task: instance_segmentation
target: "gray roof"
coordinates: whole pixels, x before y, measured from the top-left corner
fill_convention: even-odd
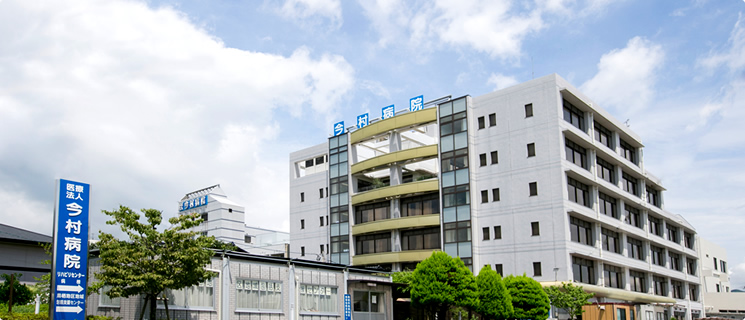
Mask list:
[[[20,241],[27,242],[40,243],[38,242],[47,243],[51,243],[53,239],[49,236],[37,233],[3,224],[0,224],[0,240]]]

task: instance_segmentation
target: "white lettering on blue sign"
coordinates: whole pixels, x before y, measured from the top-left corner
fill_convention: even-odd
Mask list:
[[[369,123],[369,115],[370,114],[366,113],[362,115],[359,115],[357,118],[357,127],[360,128],[361,128],[368,125]]]
[[[333,127],[333,135],[336,136],[344,133],[344,122],[342,121],[335,123]]]
[[[413,112],[414,111],[418,111],[423,109],[423,95],[421,95],[410,99],[410,107],[409,111]]]
[[[395,112],[394,105],[392,105],[382,108],[382,119],[385,119],[393,117],[395,114]]]
[[[197,198],[188,200],[181,202],[180,206],[179,211],[182,211],[202,206],[208,204],[208,195],[204,195],[206,196],[201,196]]]

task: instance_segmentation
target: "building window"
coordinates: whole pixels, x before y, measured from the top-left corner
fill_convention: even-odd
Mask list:
[[[693,284],[690,284],[689,282],[688,287],[689,291],[689,295],[688,299],[691,301],[698,301],[698,286]]]
[[[165,292],[169,302],[169,307],[184,308],[207,307],[214,307],[214,279],[209,279],[205,281],[198,284],[198,285],[176,290],[167,289]],[[162,300],[157,303],[162,306]]]
[[[482,117],[478,117],[478,128],[480,129],[484,129],[485,127],[485,119],[482,115]]]
[[[541,263],[542,262],[533,262],[533,276],[542,276]]]
[[[646,293],[647,291],[646,278],[646,274],[642,272],[631,270],[629,273],[630,277],[629,282],[630,280],[631,289],[632,291]]]
[[[611,149],[613,149],[612,144],[612,135],[611,131],[601,125],[597,122],[594,122],[595,135],[595,139],[604,145]]]
[[[678,271],[682,271],[681,259],[680,254],[671,252],[668,252],[669,259],[670,263],[670,269],[672,269]]]
[[[528,144],[527,145],[527,155],[528,157],[532,157],[535,156],[535,143],[530,143]]]
[[[678,232],[678,228],[669,224],[666,225],[667,233],[667,239],[672,242],[679,243],[680,241]]]
[[[488,190],[481,190],[481,203],[488,203]]]
[[[604,160],[599,157],[596,157],[597,167],[597,176],[602,179],[613,184],[617,183],[616,182],[615,175],[615,166],[610,163]]]
[[[663,236],[662,231],[662,224],[660,219],[652,216],[650,215],[648,219],[649,223],[649,232],[653,234],[661,237]]]
[[[620,140],[621,154],[622,157],[637,165],[638,165],[638,160],[636,148],[635,148],[628,143],[623,140]]]
[[[652,245],[650,245],[650,249],[652,261],[652,263],[656,265],[663,266],[665,265],[664,253],[664,249],[663,248]]]
[[[435,228],[430,228],[410,230],[401,232],[401,240],[402,250],[415,250],[440,249],[440,227],[433,227]]]
[[[471,242],[471,225],[470,221],[461,221],[463,222],[448,223],[444,225],[444,229],[445,243],[466,242]]]
[[[481,153],[483,154],[479,154],[480,166],[486,166],[487,164],[487,158],[485,153]]]
[[[466,153],[467,150],[463,150],[458,152],[450,152],[442,154],[442,169],[441,167],[442,172],[448,172],[456,170],[463,169],[468,167],[468,156]]]
[[[320,188],[319,190],[319,194],[320,198],[323,198],[324,197],[324,193],[323,188]]]
[[[301,248],[301,256],[305,256],[305,248],[303,245]]]
[[[370,235],[358,236],[355,237],[356,247],[356,254],[366,254],[387,252],[391,252],[391,236],[389,232],[383,233]]]
[[[620,238],[619,233],[610,230],[603,227],[601,231],[602,237],[602,245],[604,250],[616,253],[621,253],[620,248],[621,248],[620,243]]]
[[[633,258],[639,260],[645,260],[645,257],[643,249],[643,245],[642,241],[631,237],[627,237],[626,244],[627,242],[627,253],[628,257]]]
[[[319,246],[319,252],[322,254],[324,254],[324,245],[322,244],[320,245]]]
[[[529,185],[529,195],[532,196],[537,196],[538,193],[537,188],[537,182],[530,182]]]
[[[433,214],[439,214],[439,194],[435,193],[431,194],[401,199],[401,210],[401,217]]]
[[[694,249],[694,239],[693,234],[686,232],[684,232],[684,239],[686,248],[693,249]]]
[[[713,257],[714,266],[714,270],[718,270],[718,261],[716,257]]]
[[[567,139],[565,139],[565,146],[566,160],[575,164],[576,165],[581,167],[587,170],[589,170],[587,159],[587,153],[586,149],[578,145]]]
[[[491,159],[491,164],[498,164],[498,151],[493,151],[490,153]]]
[[[540,234],[539,222],[531,222],[531,232],[532,236],[539,236]]]
[[[491,127],[496,126],[496,114],[494,113],[490,114],[489,115],[489,126]]]
[[[525,105],[525,116],[526,118],[534,116],[533,115],[533,107],[532,103]]]
[[[355,207],[355,223],[357,224],[374,221],[378,221],[383,220],[390,219],[390,203],[387,201],[384,201],[371,204],[358,206]]]
[[[495,264],[495,270],[500,276],[503,275],[503,268],[502,264]]]
[[[721,291],[720,286],[720,284],[716,284],[715,287],[716,285],[716,292],[720,292]]]
[[[619,267],[606,264],[603,266],[604,278],[604,287],[620,288],[624,287],[622,275],[622,269]]]
[[[617,207],[617,199],[614,198],[604,193],[599,192],[599,209],[600,213],[610,216],[617,219],[619,218]]]
[[[694,276],[697,274],[696,269],[696,260],[691,258],[686,258],[686,261],[687,273]]]
[[[324,226],[324,218],[322,215],[319,220],[320,220],[320,226]]]
[[[304,196],[304,192],[301,192],[300,195],[301,202],[304,202],[305,197]]]
[[[503,238],[502,237],[501,226],[494,226],[494,238],[495,240]]]
[[[720,260],[720,271],[724,273],[728,272],[727,271],[726,262],[722,260]]]
[[[663,277],[655,276],[653,276],[653,282],[654,290],[653,290],[655,295],[666,296],[667,296],[667,279]]]
[[[622,184],[623,190],[634,195],[639,196],[638,181],[637,179],[628,174],[624,172],[622,174]]]
[[[628,224],[634,226],[638,228],[641,228],[641,215],[639,209],[630,206],[630,205],[626,204],[624,207],[625,214],[625,218],[624,221]]]
[[[99,296],[99,306],[112,307],[116,307],[116,308],[120,307],[121,303],[121,298],[119,297],[109,297],[108,293],[112,286],[107,285],[103,286],[103,287]]]
[[[327,286],[309,285],[301,284],[299,290],[299,308],[301,312],[330,313],[338,313],[337,303],[338,299],[337,292],[338,288]]]
[[[655,189],[651,186],[650,185],[646,185],[646,190],[647,202],[657,207],[660,207],[659,191]]]
[[[354,291],[353,311],[354,311],[356,317],[371,319],[376,319],[382,316],[384,317],[386,311],[385,304],[385,292],[355,291]],[[361,312],[362,314],[357,314]]]
[[[492,201],[495,202],[500,201],[500,192],[499,188],[493,188],[492,191]]]
[[[589,186],[582,183],[574,179],[567,177],[567,183],[568,199],[571,201],[590,208],[589,190]]]
[[[483,239],[481,240],[489,240],[490,238],[490,232],[489,227],[483,227],[482,229]]]
[[[586,259],[576,257],[572,257],[573,280],[577,282],[585,283],[590,284],[596,284],[594,264],[594,261]]]
[[[584,123],[584,113],[566,100],[563,100],[563,116],[564,120],[570,123],[574,126],[578,128],[582,131],[586,131],[586,127]]]
[[[301,219],[300,222],[300,227],[301,231],[303,229],[305,229],[305,223],[304,219]]]
[[[570,217],[570,223],[571,241],[587,245],[593,246],[594,242],[592,234],[592,227],[590,223],[573,217]]]
[[[282,310],[282,283],[275,281],[250,280],[246,279],[237,279],[236,284],[236,309],[278,310]]]

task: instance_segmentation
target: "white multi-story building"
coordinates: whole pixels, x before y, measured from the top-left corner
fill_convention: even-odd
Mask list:
[[[745,292],[731,292],[731,288],[727,260],[727,253],[724,248],[704,238],[700,238],[700,246],[701,276],[705,308],[705,312],[708,317],[714,317],[734,319],[745,319]]]
[[[696,231],[683,217],[665,210],[662,182],[644,168],[642,139],[556,74],[476,97],[442,98],[425,103],[421,109],[384,110],[378,120],[363,114],[356,122],[362,125],[340,129],[327,142],[290,154],[291,256],[304,259],[325,259],[337,263],[394,270],[412,268],[437,249],[459,257],[476,273],[485,264],[503,274],[528,274],[545,285],[566,281],[580,282],[587,291],[594,292],[598,310],[606,310],[606,304],[618,320],[633,312],[646,320],[687,319],[702,317]]]
[[[179,214],[200,214],[203,221],[195,230],[206,236],[212,236],[221,241],[234,244],[244,251],[253,254],[284,257],[288,256],[289,233],[249,226],[245,225],[245,207],[230,200],[218,184],[186,194],[179,202]]]

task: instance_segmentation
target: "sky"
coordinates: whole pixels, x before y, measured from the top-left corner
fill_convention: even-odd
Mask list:
[[[487,0],[253,0],[84,0],[52,1],[0,0],[0,223],[51,235],[56,178],[70,179],[92,184],[91,231],[116,232],[101,212],[122,206],[162,209],[166,217],[177,215],[178,201],[189,192],[219,183],[230,199],[246,207],[246,222],[252,226],[289,231],[289,153],[325,141],[336,121],[354,123],[356,116],[392,104],[404,109],[410,97],[476,96],[552,73],[559,74],[643,138],[645,169],[663,180],[666,210],[685,216],[701,236],[727,249],[733,289],[745,286],[745,128],[745,1],[549,0],[525,1]]]

